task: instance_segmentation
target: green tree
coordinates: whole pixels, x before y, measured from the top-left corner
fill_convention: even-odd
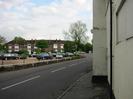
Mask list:
[[[85,46],[85,52],[89,53],[87,52],[92,51],[93,47],[92,44],[88,43],[86,43]]]
[[[6,39],[2,36],[0,36],[0,43],[1,45],[5,43],[6,41]]]
[[[79,51],[84,51],[85,53],[85,44],[81,43],[79,45]]]
[[[37,49],[35,50],[36,54],[40,54],[41,52],[41,50],[39,49]]]
[[[64,32],[65,36],[74,41],[76,45],[76,50],[78,51],[80,49],[80,45],[81,43],[85,43],[87,41],[88,37],[86,34],[87,30],[86,24],[85,24],[80,21],[75,22],[77,23],[73,23],[71,24],[68,32],[66,31]]]
[[[66,41],[64,44],[64,51],[67,52],[75,52],[76,50],[76,46],[75,42],[70,41]]]
[[[3,44],[7,41],[6,40],[3,36],[0,36],[0,52],[6,52],[7,50],[5,45]]]
[[[16,37],[13,39],[13,43],[14,42],[18,44],[24,44],[25,43],[25,39],[21,37]]]
[[[21,50],[17,53],[20,55],[20,58],[25,59],[26,59],[29,54],[30,53],[26,50]]]
[[[48,48],[48,42],[45,40],[40,40],[36,42],[36,47],[40,48],[42,50],[40,51],[45,51],[45,48]]]
[[[29,52],[26,50],[21,50],[17,53],[21,55],[22,54],[29,55]]]

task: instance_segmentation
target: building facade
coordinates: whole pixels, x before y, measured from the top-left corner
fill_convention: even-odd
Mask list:
[[[112,84],[112,90],[116,99],[132,99],[133,95],[133,76],[132,78],[133,72],[133,60],[132,62],[133,56],[132,52],[133,50],[133,19],[132,21],[133,15],[133,11],[132,13],[133,5],[133,0],[112,0],[112,7],[110,7],[110,3],[109,0],[93,0],[93,30],[92,30],[94,38],[93,43],[94,48],[93,63],[93,72],[94,70],[93,76],[96,77],[103,75],[108,77],[108,80],[109,84]],[[102,43],[106,50],[99,52],[99,47],[100,45],[101,47]],[[112,41],[112,55],[111,56],[110,49],[111,49],[110,45],[110,41]],[[103,27],[105,31],[103,32],[101,32],[101,30]],[[112,40],[111,39],[110,34],[112,34]],[[101,61],[101,58],[105,59],[103,60],[105,61]],[[110,78],[110,76],[112,78],[112,82]],[[111,58],[112,59],[112,63],[110,60]],[[102,20],[100,21],[95,21],[97,20]],[[105,22],[103,25],[103,20]],[[110,62],[113,64],[111,66]],[[109,72],[112,72],[112,75],[110,75],[111,73]],[[99,17],[102,16],[103,14],[103,17]],[[111,27],[110,25],[112,25],[112,28]],[[112,14],[110,12],[111,10]],[[112,22],[111,20],[109,19],[112,19]],[[102,24],[102,27],[99,26],[101,26]],[[103,42],[104,39],[104,44]],[[102,64],[104,65],[99,65]]]
[[[7,48],[9,53],[18,52],[21,50],[26,50],[30,53],[29,54],[35,53],[36,48],[37,50],[36,43],[38,40],[24,40],[26,41],[22,44],[15,43],[14,41],[11,41],[6,44]],[[64,42],[66,41],[60,40],[46,40],[48,43],[48,48],[45,48],[45,51],[50,52],[63,52],[64,50]]]

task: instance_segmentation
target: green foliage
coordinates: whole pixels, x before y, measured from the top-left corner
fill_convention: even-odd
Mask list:
[[[27,50],[21,50],[17,53],[21,55],[24,54],[22,55],[27,55],[28,57],[29,53]]]
[[[85,45],[81,43],[79,45],[79,51],[85,51]]]
[[[74,42],[70,41],[66,41],[64,44],[64,51],[67,52],[72,52],[76,51],[76,44]]]
[[[6,39],[4,37],[0,36],[0,44],[2,44],[6,42]]]
[[[2,53],[7,52],[7,49],[5,45],[0,44],[0,52],[4,52]]]
[[[25,43],[25,39],[21,37],[15,37],[13,41],[14,42],[18,44],[24,44]]]
[[[66,37],[69,37],[69,39],[73,40],[75,43],[77,47],[76,49],[77,51],[80,50],[80,45],[81,43],[85,43],[86,42],[88,38],[86,34],[87,30],[86,24],[85,24],[80,21],[77,22],[72,24],[71,24],[68,32],[65,31],[64,33]]]
[[[18,53],[21,59],[26,59],[29,54],[30,53],[26,50],[20,50]]]
[[[86,43],[85,46],[85,52],[89,53],[87,52],[92,51],[93,47],[92,44],[88,43]]]
[[[45,40],[40,40],[36,42],[36,47],[40,48],[42,52],[45,48],[48,48],[48,42]]]
[[[37,49],[35,50],[36,54],[40,54],[41,52],[41,50],[39,49]]]

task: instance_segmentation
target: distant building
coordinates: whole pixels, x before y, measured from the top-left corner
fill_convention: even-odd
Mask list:
[[[19,44],[15,43],[13,40],[7,43],[6,44],[8,51],[8,52],[12,53],[13,52],[19,52],[21,50],[27,50],[29,53],[30,54],[34,53],[37,48],[36,46],[36,42],[39,40],[26,40],[24,44]],[[45,51],[50,52],[63,52],[64,50],[64,42],[66,41],[60,40],[46,40],[48,43],[48,48],[45,49]]]

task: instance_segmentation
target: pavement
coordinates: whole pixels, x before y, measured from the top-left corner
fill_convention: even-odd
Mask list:
[[[108,84],[106,83],[92,83],[92,56],[91,54],[86,58],[88,58],[89,64],[91,68],[90,67],[89,71],[82,76],[67,89],[63,94],[58,97],[58,99],[110,99]]]
[[[66,92],[60,96],[61,97],[57,99],[110,99],[109,97],[109,93],[108,86],[105,82],[104,84],[102,83],[92,83],[91,80],[92,76],[92,72],[90,72],[84,75],[73,84],[72,85],[72,86],[68,88],[67,92]]]

